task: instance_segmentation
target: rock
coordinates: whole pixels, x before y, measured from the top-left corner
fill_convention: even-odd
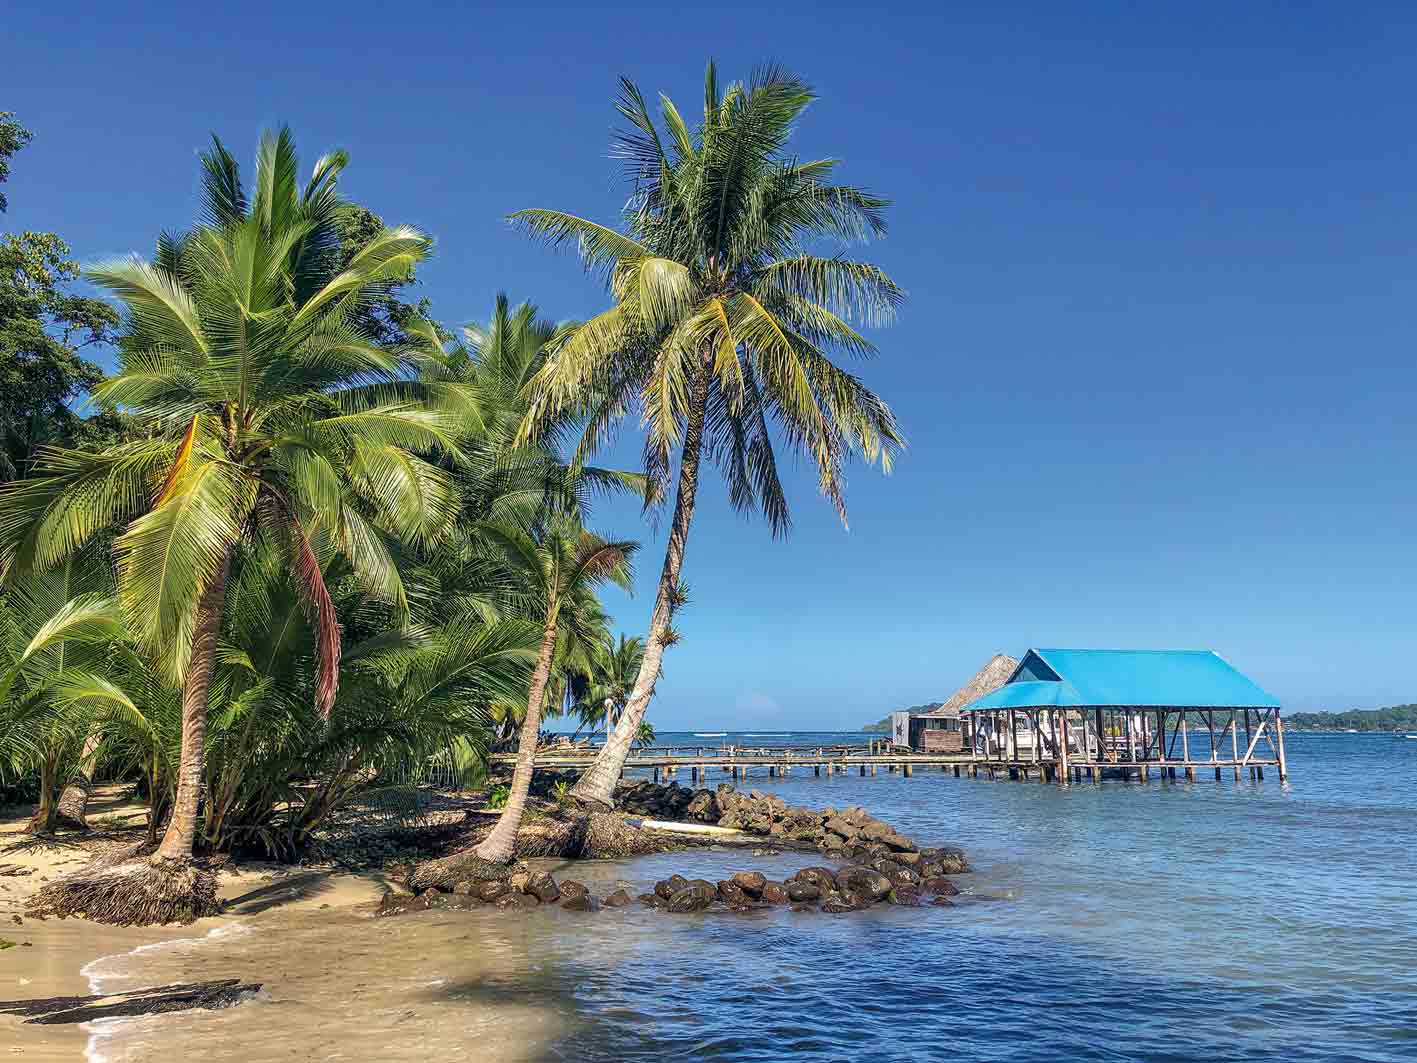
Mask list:
[[[858,910],[857,905],[849,898],[836,892],[826,897],[821,907],[821,911],[833,914],[839,914]]]
[[[828,852],[842,849],[844,845],[843,839],[834,834],[826,834],[822,840],[821,847],[824,852]]]
[[[873,820],[863,825],[860,832],[862,836],[869,840],[875,841],[882,840],[887,835],[893,833],[892,829],[882,822],[876,820]]]
[[[923,902],[919,890],[910,886],[898,886],[890,892],[887,899],[892,905],[915,907],[920,906]]]
[[[754,871],[736,872],[730,880],[751,897],[760,897],[768,881],[764,874]]]
[[[694,883],[687,886],[674,893],[668,902],[668,910],[673,913],[686,913],[707,910],[717,897],[715,887],[701,883]]]
[[[813,905],[808,903],[798,903],[793,905],[790,910],[797,913],[801,913],[806,912],[815,913],[819,910]]]
[[[870,865],[876,870],[890,880],[893,885],[900,886],[912,886],[918,884],[920,877],[916,872],[909,868],[890,860],[879,860]]]
[[[540,902],[536,896],[529,894],[511,891],[509,890],[497,899],[495,903],[497,908],[509,910],[525,911],[539,907]]]
[[[787,903],[790,899],[788,891],[785,884],[770,881],[765,883],[761,895],[761,901],[770,904],[780,904]]]
[[[921,855],[923,861],[929,863],[938,869],[936,874],[962,874],[970,872],[970,868],[963,850],[952,846],[922,850]]]
[[[564,880],[559,885],[560,894],[563,901],[576,896],[589,896],[589,890],[586,885],[576,880]]]
[[[851,839],[856,837],[859,832],[858,827],[839,815],[828,820],[824,825],[826,830],[840,836],[844,839]]]
[[[655,908],[663,908],[667,906],[667,901],[656,893],[650,892],[639,894],[637,898],[642,904],[648,907]]]
[[[868,867],[853,865],[838,872],[835,881],[838,892],[845,894],[855,893],[873,900],[882,899],[891,891],[893,884],[889,878]]]
[[[685,813],[689,818],[697,821],[710,822],[716,822],[722,814],[720,806],[715,794],[711,791],[704,789],[696,792],[685,809]]]
[[[909,866],[916,866],[922,859],[922,855],[918,852],[896,852],[893,858],[896,862]]]
[[[587,894],[578,894],[568,897],[563,897],[561,905],[563,910],[583,912],[592,912],[597,911],[599,906],[594,899]],[[629,902],[628,895],[625,895],[625,903]]]
[[[441,902],[434,906],[441,909],[463,911],[471,910],[482,906],[483,902],[474,896],[463,894],[443,894]]]
[[[808,867],[800,870],[792,876],[791,881],[806,883],[815,886],[818,890],[819,896],[835,889],[835,873],[829,869],[821,867]]]
[[[465,880],[455,884],[452,891],[454,894],[466,896],[474,894],[477,883],[471,880]]]
[[[942,876],[933,876],[921,881],[920,886],[922,891],[941,896],[952,896],[960,893],[959,889],[950,878]]]
[[[666,900],[689,885],[689,881],[682,876],[676,874],[655,884],[654,891],[659,897]]]
[[[512,892],[511,885],[507,881],[491,880],[485,880],[477,884],[473,895],[486,902],[496,902],[502,897]]]
[[[621,907],[629,905],[632,901],[630,895],[623,889],[616,889],[604,899],[603,904],[607,907]],[[563,897],[565,884],[563,882]]]
[[[879,840],[890,848],[897,851],[914,851],[916,848],[915,844],[909,839],[893,831],[891,831]]]
[[[551,874],[547,872],[534,872],[530,877],[523,891],[537,898],[540,903],[553,903],[560,899],[561,893]]]
[[[787,882],[786,891],[789,899],[794,902],[805,902],[814,901],[820,898],[821,892],[817,886],[810,882],[799,880]]]
[[[929,903],[933,906],[945,907],[954,905],[954,903],[949,897],[943,896],[935,896]]]
[[[725,880],[718,883],[716,889],[719,898],[731,906],[738,906],[745,905],[753,899],[743,888],[733,881]]]
[[[531,871],[526,869],[519,869],[511,874],[508,880],[511,890],[520,893],[527,893],[531,881],[533,876]]]

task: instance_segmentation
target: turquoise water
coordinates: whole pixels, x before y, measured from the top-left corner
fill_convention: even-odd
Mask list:
[[[684,1051],[737,1060],[954,1057],[963,1060],[1417,1060],[1417,742],[1400,736],[1294,735],[1289,740],[1291,784],[1245,782],[1048,784],[962,779],[921,769],[910,780],[897,775],[753,779],[752,786],[809,805],[860,803],[923,842],[962,844],[979,870],[965,880],[972,892],[1008,900],[926,912],[890,910],[837,918],[774,914],[763,919],[703,921],[687,943],[648,944],[605,978],[590,976],[583,997],[588,1012],[635,1016],[627,1037],[593,1036],[595,1058],[650,1059]],[[765,744],[772,739],[731,734],[720,741]],[[783,744],[827,740],[814,735],[781,735]],[[660,742],[692,741],[689,735],[662,735]]]
[[[226,939],[108,960],[120,986],[220,975],[267,982],[261,998],[226,1011],[159,1016],[97,1036],[93,1059],[203,1058],[214,1061],[296,1059],[628,1061],[672,1059],[751,1061],[919,1060],[1000,1061],[1413,1061],[1417,1053],[1417,743],[1398,736],[1293,735],[1289,742],[1292,781],[1111,782],[1070,786],[961,778],[935,771],[826,778],[799,770],[783,780],[755,776],[746,784],[815,807],[861,804],[925,844],[960,843],[978,870],[957,880],[968,894],[952,908],[879,908],[843,916],[770,911],[672,916],[636,907],[587,915],[548,909],[515,918],[496,911],[432,912],[391,920],[310,911],[223,926]],[[778,878],[819,858],[705,851],[565,867],[558,874],[587,879],[602,894],[620,881],[638,893],[674,871],[716,879],[750,866]],[[778,733],[706,739],[662,734],[660,742],[826,744],[849,736]]]

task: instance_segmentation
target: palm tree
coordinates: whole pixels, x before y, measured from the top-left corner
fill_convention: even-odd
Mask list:
[[[661,95],[662,136],[637,86],[624,79],[617,110],[633,126],[617,140],[632,186],[619,230],[557,210],[533,209],[513,214],[514,221],[552,245],[575,241],[586,266],[606,276],[614,305],[566,334],[530,384],[531,404],[522,437],[533,438],[567,409],[591,401],[593,409],[577,460],[582,460],[636,407],[646,428],[644,460],[656,501],[666,498],[675,451],[680,456],[676,499],[645,652],[632,695],[612,736],[573,792],[580,800],[610,807],[615,782],[650,701],[680,595],[679,580],[704,453],[722,467],[734,507],[765,514],[774,535],[787,532],[789,516],[769,425],[775,419],[782,441],[816,463],[820,488],[846,522],[841,472],[845,459],[855,452],[887,469],[903,440],[888,405],[827,357],[830,351],[869,356],[875,348],[851,323],[880,324],[891,318],[903,292],[875,265],[813,251],[821,243],[883,236],[885,201],[858,188],[832,183],[836,160],[799,161],[785,154],[789,134],[814,93],[802,80],[772,67],[721,90],[713,63],[707,69],[703,122],[692,131],[670,99]]]
[[[540,731],[541,709],[559,644],[570,642],[586,643],[598,637],[596,630],[585,630],[586,616],[597,617],[600,610],[593,608],[596,588],[609,581],[627,589],[631,586],[629,560],[638,545],[627,541],[607,541],[580,527],[576,520],[555,516],[543,528],[529,530],[508,522],[483,529],[487,542],[496,547],[508,571],[526,602],[528,614],[539,616],[542,624],[541,643],[527,693],[527,707],[521,728],[514,772],[507,802],[493,830],[460,863],[457,856],[449,858],[475,878],[484,864],[504,865],[512,858],[528,795]],[[442,878],[448,873],[442,862],[434,862]],[[430,872],[421,869],[418,878],[427,881]]]
[[[594,728],[603,722],[608,736],[631,694],[644,656],[645,644],[641,637],[628,637],[622,633],[616,643],[605,647],[592,663],[589,673],[589,681],[573,709],[581,722],[581,726]]]
[[[119,602],[132,635],[182,689],[181,759],[172,814],[161,843],[150,862],[54,884],[45,900],[53,911],[82,910],[107,921],[147,921],[194,917],[215,910],[213,883],[191,867],[204,775],[208,698],[233,554],[258,538],[285,553],[288,574],[299,588],[316,630],[315,708],[326,715],[337,692],[341,631],[318,558],[323,543],[338,548],[370,591],[400,605],[404,599],[392,545],[399,540],[427,543],[449,525],[458,505],[447,473],[417,453],[458,454],[454,433],[474,400],[454,383],[411,381],[421,356],[381,347],[359,331],[357,311],[367,297],[406,274],[429,251],[429,238],[409,227],[383,228],[341,269],[338,220],[344,205],[335,186],[347,160],[340,151],[320,158],[302,187],[291,134],[284,129],[261,139],[252,195],[247,199],[235,160],[218,140],[202,157],[204,218],[193,232],[160,238],[154,261],[115,261],[90,270],[90,279],[120,299],[126,311],[118,374],[95,390],[97,402],[131,412],[150,437],[96,454],[54,449],[41,453],[34,478],[9,485],[0,499],[0,558],[9,577],[58,561],[113,526]]]

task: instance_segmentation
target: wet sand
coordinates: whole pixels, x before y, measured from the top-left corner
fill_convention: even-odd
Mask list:
[[[148,986],[233,977],[265,985],[262,993],[238,1007],[59,1025],[26,1024],[16,1016],[0,1015],[0,1038],[13,1058],[38,1061],[138,1061],[163,1056],[221,1061],[378,1059],[425,1060],[439,1047],[464,1052],[471,1042],[500,1062],[541,1059],[548,1044],[564,1036],[572,1016],[571,985],[548,978],[547,944],[570,929],[562,920],[584,917],[550,910],[540,920],[510,920],[501,912],[426,913],[416,919],[373,920],[371,912],[388,883],[381,874],[351,874],[249,863],[220,876],[224,914],[181,927],[113,928],[78,919],[36,921],[22,915],[23,900],[46,881],[85,864],[89,855],[73,845],[15,849],[24,819],[0,822],[0,862],[35,868],[29,876],[0,878],[0,936],[17,944],[0,952],[0,1000],[122,992]],[[574,870],[601,895],[617,886],[616,864]],[[570,870],[558,860],[532,862],[563,875]]]

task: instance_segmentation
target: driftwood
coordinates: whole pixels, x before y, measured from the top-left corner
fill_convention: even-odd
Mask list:
[[[86,1022],[101,1018],[124,1017],[183,1010],[223,1008],[239,1003],[242,998],[261,989],[261,983],[242,983],[237,977],[197,983],[173,984],[134,990],[120,994],[56,997],[14,1001],[0,1001],[0,1014],[23,1016],[28,1024],[68,1024]]]

